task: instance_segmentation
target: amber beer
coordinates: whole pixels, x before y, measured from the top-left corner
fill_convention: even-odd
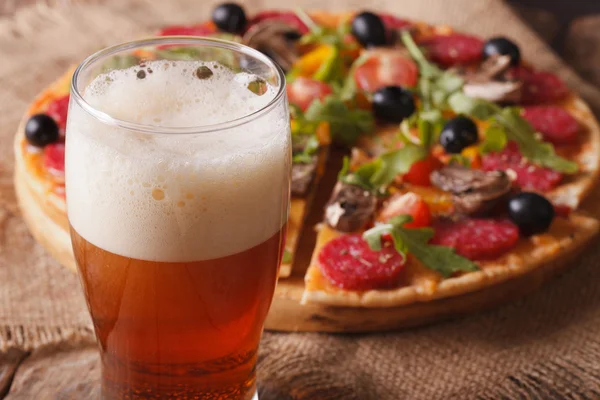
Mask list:
[[[103,399],[251,399],[256,398],[255,368],[258,345],[275,286],[282,253],[289,200],[290,150],[289,124],[282,73],[266,57],[242,46],[209,40],[172,38],[123,45],[90,57],[75,73],[67,128],[66,179],[68,212],[74,252],[101,351]],[[183,40],[186,45],[208,46],[254,58],[255,71],[240,72],[211,60],[190,60],[155,60],[108,72],[98,67],[107,56],[128,54],[138,48],[174,46],[169,40]],[[258,81],[267,88],[259,93],[250,92],[248,82]]]

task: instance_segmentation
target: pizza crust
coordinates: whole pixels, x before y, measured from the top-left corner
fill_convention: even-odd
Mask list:
[[[405,267],[410,273],[403,276],[405,286],[390,290],[349,291],[340,289],[331,284],[321,272],[318,255],[322,247],[328,242],[341,234],[326,226],[322,227],[317,239],[317,243],[310,266],[305,277],[305,290],[301,301],[303,304],[314,303],[327,305],[371,308],[404,306],[412,303],[423,302],[470,293],[518,277],[553,261],[558,257],[573,254],[585,246],[599,231],[599,223],[596,219],[580,214],[573,213],[567,218],[557,218],[547,233],[536,235],[528,239],[521,239],[513,250],[498,260],[481,263],[481,270],[442,280],[441,276],[419,265],[415,259],[409,258]]]

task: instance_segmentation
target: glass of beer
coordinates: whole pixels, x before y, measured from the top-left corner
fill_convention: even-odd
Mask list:
[[[102,399],[256,399],[255,368],[260,337],[274,291],[283,250],[285,226],[288,214],[291,161],[290,128],[284,76],[280,68],[260,52],[236,43],[202,38],[168,37],[132,42],[105,49],[87,58],[73,74],[66,138],[66,196],[74,253],[101,352],[102,370]]]

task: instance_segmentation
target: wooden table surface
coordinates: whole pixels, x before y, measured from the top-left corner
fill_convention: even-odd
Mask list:
[[[95,399],[99,397],[99,379],[100,373],[98,355],[95,344],[90,342],[65,344],[51,349],[43,349],[30,353],[18,350],[12,350],[5,354],[0,354],[0,399],[45,399],[49,398],[72,399]],[[544,0],[510,0],[528,23],[572,65],[586,78],[600,86],[600,7],[600,2],[592,1],[581,1],[565,2],[551,2]],[[10,17],[17,9],[33,3],[37,0],[0,0],[0,18]],[[259,394],[262,400],[284,400],[293,398],[288,394],[279,392],[275,389],[259,386]]]

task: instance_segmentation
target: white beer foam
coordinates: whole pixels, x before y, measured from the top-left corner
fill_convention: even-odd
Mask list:
[[[235,254],[260,244],[278,232],[287,218],[285,197],[289,187],[290,139],[285,107],[279,107],[271,112],[241,126],[217,132],[194,134],[147,134],[101,123],[84,111],[73,101],[69,110],[66,161],[68,214],[71,225],[81,236],[96,246],[123,256],[154,261],[182,262],[204,260]],[[205,126],[243,117],[263,107],[274,98],[276,91],[271,86],[260,96],[247,89],[247,83],[255,78],[246,74],[236,74],[221,66],[193,61],[155,61],[146,64],[153,71],[138,79],[139,66],[98,76],[86,89],[83,96],[92,107],[122,120],[148,125],[175,127]],[[196,70],[205,64],[214,72],[211,78],[202,80],[196,76]]]

